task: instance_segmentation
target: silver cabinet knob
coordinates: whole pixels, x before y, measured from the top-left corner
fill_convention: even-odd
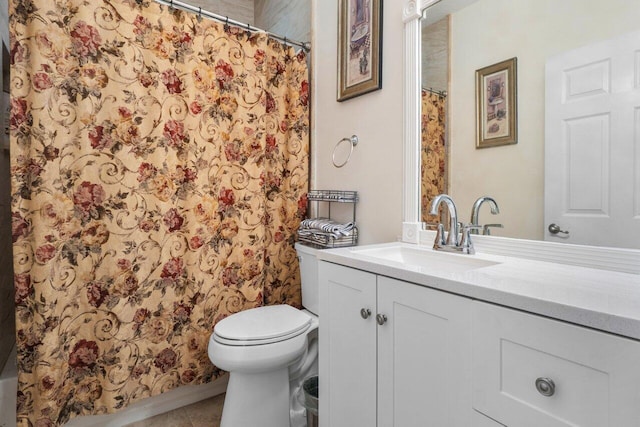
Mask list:
[[[360,311],[360,314],[363,319],[367,319],[369,318],[371,314],[371,310],[369,309],[362,308]]]
[[[537,390],[540,394],[544,396],[549,397],[553,396],[555,392],[555,384],[553,380],[549,378],[540,377],[536,379],[535,384]]]
[[[383,314],[379,314],[376,316],[376,320],[379,325],[383,325],[387,320],[387,316]]]

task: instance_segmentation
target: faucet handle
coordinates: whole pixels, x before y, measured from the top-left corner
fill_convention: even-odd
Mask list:
[[[484,226],[480,225],[477,225],[469,223],[470,224],[462,225],[463,232],[467,233],[471,231],[472,230],[482,230]],[[495,225],[495,224],[490,224],[489,226]],[[501,224],[496,224],[498,225],[502,226],[501,225]]]
[[[436,236],[435,243],[439,244],[440,245],[444,245],[445,243],[445,233],[444,226],[442,223],[428,222],[423,222],[423,230],[427,229],[431,230],[435,229],[436,231]]]
[[[446,245],[445,234],[444,226],[441,222],[437,224],[437,229],[436,236],[434,242],[434,248],[441,247]]]
[[[471,240],[471,230],[481,230],[483,227],[479,225],[468,224],[463,226],[462,239],[460,245],[462,252],[466,254],[474,254],[475,250],[473,244]]]
[[[504,228],[503,224],[486,224],[482,227],[483,231],[483,235],[491,235],[490,228]]]
[[[436,228],[436,236],[434,242],[434,249],[438,249],[441,247],[445,246],[445,235],[444,224],[440,223],[423,222],[423,230],[427,229],[431,229]]]

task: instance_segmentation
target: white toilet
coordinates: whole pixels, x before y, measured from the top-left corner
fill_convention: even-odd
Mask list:
[[[318,319],[317,315],[319,302],[316,249],[296,243],[296,248],[300,264],[302,288],[302,303],[305,310],[299,310],[287,305],[265,306],[236,313],[217,323],[209,342],[208,353],[211,361],[218,367],[230,373],[220,427],[250,427],[254,426],[269,427],[300,427],[306,425],[306,419],[298,397],[304,379],[317,374],[317,362],[318,348],[317,337]]]

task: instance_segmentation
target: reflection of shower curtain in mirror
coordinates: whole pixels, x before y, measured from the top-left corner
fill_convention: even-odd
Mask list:
[[[252,34],[148,1],[118,0],[10,0],[11,38],[11,121],[12,200],[19,388],[18,405],[19,425],[58,426],[77,414],[111,413],[138,400],[182,385],[207,383],[221,374],[207,358],[208,339],[215,323],[234,312],[266,304],[285,303],[300,306],[300,282],[293,237],[305,210],[308,173],[308,81],[305,57],[262,34]]]
[[[421,203],[422,221],[431,223],[439,222],[439,218],[428,214],[431,201],[436,195],[446,192],[446,148],[445,144],[446,96],[422,90],[421,147]]]

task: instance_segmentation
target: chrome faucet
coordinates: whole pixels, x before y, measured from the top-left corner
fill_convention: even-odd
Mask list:
[[[467,254],[474,254],[475,252],[471,239],[470,234],[472,230],[481,228],[481,226],[471,224],[463,226],[462,233],[460,233],[460,225],[457,218],[457,209],[451,197],[445,194],[440,194],[433,199],[431,203],[430,215],[438,215],[439,206],[443,203],[447,206],[450,221],[449,230],[445,240],[445,233],[444,226],[441,222],[437,226],[437,232],[433,247],[436,250],[441,250],[451,252],[459,252]]]
[[[438,211],[440,204],[444,203],[447,207],[450,220],[449,229],[447,237],[445,241],[442,223],[438,227],[438,234],[434,243],[434,249],[438,249],[443,246],[452,247],[457,247],[459,244],[458,236],[459,232],[459,228],[457,216],[457,209],[451,197],[445,194],[439,194],[432,200],[431,205],[430,215],[438,215]]]
[[[492,197],[484,196],[477,199],[474,204],[472,209],[471,218],[471,225],[475,227],[470,231],[473,234],[478,234],[477,230],[482,229],[479,223],[479,211],[483,203],[487,202],[490,206],[492,215],[500,213],[497,203]],[[484,229],[484,234],[489,234],[489,227],[502,227],[502,224],[488,224]]]

